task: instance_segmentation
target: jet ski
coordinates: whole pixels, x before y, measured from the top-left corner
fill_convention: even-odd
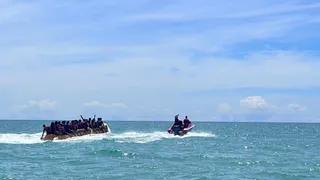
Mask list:
[[[180,125],[173,125],[167,130],[169,134],[179,135],[181,136],[185,135],[189,132],[193,130],[192,129],[196,126],[195,125],[191,123],[188,127],[181,129],[180,130]]]

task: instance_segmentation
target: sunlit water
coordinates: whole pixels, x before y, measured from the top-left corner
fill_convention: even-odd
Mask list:
[[[40,140],[42,123],[49,124],[49,121],[0,121],[0,179],[30,179],[34,180],[43,179],[170,179],[279,179],[320,179],[320,124],[248,123],[195,123],[196,126],[192,132],[182,137],[170,135],[166,131],[172,122],[109,122],[112,133],[108,134],[90,135],[63,140],[49,141],[45,142]]]

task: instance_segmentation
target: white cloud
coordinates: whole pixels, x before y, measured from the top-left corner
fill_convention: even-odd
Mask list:
[[[42,100],[36,101],[32,100],[30,101],[26,104],[20,106],[20,108],[24,109],[33,108],[38,108],[40,110],[54,110],[56,108],[57,104],[57,102],[56,101],[48,100]]]
[[[97,101],[90,101],[92,102],[88,102],[83,104],[84,106],[99,107],[108,107],[108,105],[102,103]]]
[[[81,114],[83,114],[86,116],[95,114],[106,119],[125,120],[128,118],[129,118],[129,113],[128,115],[130,109],[124,104],[122,103],[112,103],[108,104],[102,103],[98,101],[90,101],[92,102],[83,103],[84,107],[84,108]]]
[[[268,103],[266,99],[260,96],[250,96],[240,100],[240,105],[241,107],[245,107],[240,114],[245,120],[250,121],[267,121],[275,114],[276,108],[275,106]]]
[[[302,105],[295,103],[291,103],[293,104],[289,104],[288,107],[290,110],[297,112],[303,112],[307,110],[307,107],[306,106],[302,106]]]
[[[217,110],[219,114],[219,120],[226,121],[267,121],[274,116],[278,109],[276,109],[274,105],[269,104],[267,100],[261,96],[248,96],[248,97],[240,99],[240,102],[237,107],[236,104],[232,109],[229,103],[225,103],[219,104]]]
[[[88,102],[83,104],[84,106],[97,107],[112,108],[123,108],[127,109],[127,106],[125,104],[121,103],[116,103],[106,104],[96,101],[90,101],[92,102]]]
[[[260,0],[256,1],[248,0],[231,4],[223,2],[203,1],[199,2],[193,0],[150,4],[148,0],[140,0],[135,2],[119,1],[98,2],[94,1],[77,3],[65,2],[58,4],[54,1],[41,1],[17,3],[7,1],[0,3],[0,23],[7,23],[0,31],[0,85],[4,88],[0,90],[3,95],[1,107],[10,104],[22,104],[30,99],[50,98],[59,102],[59,107],[48,102],[33,102],[23,105],[24,109],[53,110],[63,117],[84,109],[89,113],[98,109],[102,113],[117,115],[122,112],[128,116],[142,116],[168,118],[176,112],[205,117],[219,116],[213,113],[211,108],[217,107],[220,102],[228,102],[218,107],[217,114],[253,114],[270,113],[280,109],[268,102],[278,101],[277,106],[286,106],[291,102],[300,102],[311,108],[319,99],[298,93],[294,98],[300,97],[303,101],[291,99],[283,105],[281,101],[284,97],[271,101],[273,94],[266,98],[264,92],[258,92],[223,96],[212,94],[202,97],[189,94],[205,91],[225,90],[238,88],[283,89],[320,88],[319,55],[315,52],[311,53],[300,48],[299,43],[291,44],[294,38],[296,42],[307,37],[311,39],[319,36],[317,24],[311,24],[314,28],[307,25],[318,16],[319,3],[310,3],[303,1],[288,1],[284,2]],[[250,94],[260,95],[241,99],[239,107],[239,99]],[[29,23],[14,23],[23,21]]]
[[[170,91],[207,90],[214,89],[250,87],[269,88],[291,88],[320,87],[320,81],[315,80],[320,77],[316,70],[320,67],[320,62],[307,60],[311,57],[300,58],[298,53],[289,54],[285,52],[279,52],[266,55],[265,54],[252,56],[247,60],[225,59],[215,58],[203,60],[196,65],[189,61],[187,57],[167,58],[162,58],[161,54],[155,54],[158,58],[153,57],[116,59],[110,62],[104,62],[93,64],[76,64],[67,66],[53,67],[42,67],[42,70],[37,68],[37,71],[27,72],[16,71],[9,76],[5,71],[0,73],[7,77],[7,82],[11,82],[15,84],[24,85],[28,84],[32,82],[40,86],[46,83],[46,87],[58,91],[73,91],[74,87],[85,82],[89,88],[98,87],[108,92],[115,90],[120,90],[128,88],[132,91],[137,88],[149,90]],[[174,75],[170,72],[170,67],[178,67],[182,71]],[[114,73],[120,75],[115,77],[106,77],[105,73]],[[192,84],[192,86],[176,86],[176,82],[183,84]],[[38,86],[33,86],[26,89],[28,91]],[[69,72],[87,72],[85,73],[71,73]],[[105,82],[112,83],[112,85],[105,84]],[[164,87],[177,87],[169,89]],[[60,81],[54,81],[57,79],[63,79]],[[38,74],[46,72],[40,76]],[[52,80],[54,83],[48,81],[46,80]],[[290,62],[290,66],[286,65]],[[60,88],[62,85],[64,89]]]
[[[17,118],[18,119],[55,119],[57,116],[56,111],[58,103],[55,101],[47,99],[43,100],[41,100],[37,101],[33,100],[30,101],[25,104],[19,105],[15,105],[10,108],[9,112],[6,112],[12,116],[6,118],[10,119],[14,118],[13,119]]]
[[[74,102],[68,108],[73,107],[74,109],[79,108],[76,104],[86,102],[88,104],[109,108],[111,104],[98,103],[100,102],[119,102],[120,97],[125,106],[129,106],[131,111],[139,111],[133,114],[141,114],[143,113],[134,107],[137,102],[148,109],[155,109],[159,110],[167,108],[177,111],[190,111],[193,109],[202,109],[210,106],[209,101],[217,102],[219,98],[223,102],[225,97],[220,97],[214,96],[202,99],[202,100],[186,96],[182,96],[184,93],[208,90],[248,87],[269,88],[298,88],[314,86],[320,86],[319,81],[316,81],[318,75],[316,69],[320,67],[318,62],[312,61],[289,61],[289,59],[300,57],[296,54],[289,54],[280,52],[275,55],[270,53],[268,57],[255,55],[254,60],[242,61],[237,61],[232,59],[216,60],[206,60],[194,65],[183,58],[172,61],[165,64],[158,58],[142,59],[134,59],[130,58],[117,61],[99,63],[95,64],[80,64],[65,66],[47,68],[43,70],[28,72],[16,72],[13,74],[4,71],[0,72],[6,79],[3,85],[7,88],[11,88],[10,93],[15,95],[15,99],[21,102],[28,96],[37,99],[46,96],[63,104]],[[258,97],[245,98],[240,102],[243,107],[258,108],[268,108],[272,107],[263,97]],[[169,72],[170,67],[177,67],[182,70],[174,75]],[[117,76],[106,76],[105,73],[110,73],[117,74]],[[91,99],[100,99],[99,102],[91,102]],[[190,98],[198,103],[189,103]],[[24,92],[19,90],[22,85],[24,88]],[[42,91],[37,91],[38,87],[41,87]],[[74,88],[80,85],[82,85],[81,88]],[[28,86],[31,82],[34,86]],[[232,98],[238,98],[234,94]],[[84,73],[74,73],[76,72],[86,72]],[[112,106],[122,106],[115,104]],[[291,63],[289,66],[285,64]],[[280,76],[278,72],[282,72]],[[111,94],[113,96],[105,96]]]
[[[264,109],[269,107],[269,104],[268,103],[263,97],[259,96],[250,96],[240,100],[240,105],[243,106],[251,108],[259,108]]]

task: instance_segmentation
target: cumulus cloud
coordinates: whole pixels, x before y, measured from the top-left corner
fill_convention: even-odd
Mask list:
[[[138,0],[134,2],[116,1],[65,2],[56,7],[55,1],[7,2],[0,3],[0,23],[1,27],[0,40],[0,92],[3,96],[0,106],[2,110],[1,114],[5,114],[7,104],[23,104],[20,109],[29,110],[36,109],[56,112],[62,117],[72,113],[77,114],[79,109],[91,114],[95,111],[115,116],[125,115],[129,117],[136,116],[160,117],[169,116],[161,119],[169,119],[175,111],[194,115],[198,119],[232,113],[234,118],[236,114],[258,115],[272,114],[276,106],[269,103],[274,101],[276,94],[280,92],[279,101],[285,100],[285,106],[292,102],[300,102],[299,98],[305,100],[304,104],[311,109],[317,104],[312,96],[296,93],[286,100],[283,88],[287,91],[301,89],[320,88],[319,54],[311,49],[308,43],[319,42],[318,3],[300,0],[279,2],[275,0],[262,0],[254,3],[250,0],[235,4],[206,0],[201,2],[193,0],[160,3]],[[258,92],[234,93],[230,95],[210,94],[200,96],[192,95],[206,91],[223,91],[236,90],[240,88],[259,88]],[[33,99],[43,99],[44,97],[56,100],[61,108],[47,102],[31,102],[24,104],[26,97]],[[226,102],[230,105],[222,104],[213,115],[211,110],[221,102]],[[239,103],[240,96],[245,97],[253,94],[261,95],[241,99]],[[269,95],[264,91],[273,89],[275,93]],[[291,106],[286,108],[298,110],[302,108]],[[195,7],[202,11],[194,11]],[[282,102],[274,104],[282,106]],[[170,108],[170,112],[163,111]]]
[[[254,109],[258,108],[263,109],[269,108],[269,104],[268,103],[263,97],[259,96],[250,96],[245,98],[244,98],[240,100],[240,105],[243,106]]]
[[[275,106],[268,103],[266,99],[260,96],[250,96],[240,100],[240,106],[245,107],[245,109],[243,109],[243,114],[242,114],[244,119],[250,121],[265,121],[269,119],[274,115],[274,110]]]
[[[291,103],[293,104],[289,104],[288,107],[291,111],[298,112],[303,112],[307,110],[307,107],[306,106],[302,106],[302,105],[295,103]]]
[[[218,105],[217,110],[219,117],[218,115],[218,120],[227,121],[266,121],[272,117],[273,114],[274,116],[275,110],[275,106],[270,104],[266,99],[261,96],[250,96],[237,100],[239,104],[235,104],[232,109],[229,103],[222,103]]]

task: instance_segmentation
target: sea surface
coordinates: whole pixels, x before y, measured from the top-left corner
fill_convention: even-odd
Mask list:
[[[184,137],[173,136],[165,132],[172,122],[139,122],[109,121],[112,134],[91,135],[64,140],[48,141],[41,141],[40,138],[43,124],[49,124],[51,121],[9,121],[1,120],[0,125],[0,179],[10,179],[47,180],[113,179],[117,180],[128,179],[150,180],[157,179],[193,179],[198,180],[213,179],[240,180],[244,179],[271,180],[306,180],[311,179],[320,180],[320,124],[260,123],[233,123],[195,122],[195,129]]]

